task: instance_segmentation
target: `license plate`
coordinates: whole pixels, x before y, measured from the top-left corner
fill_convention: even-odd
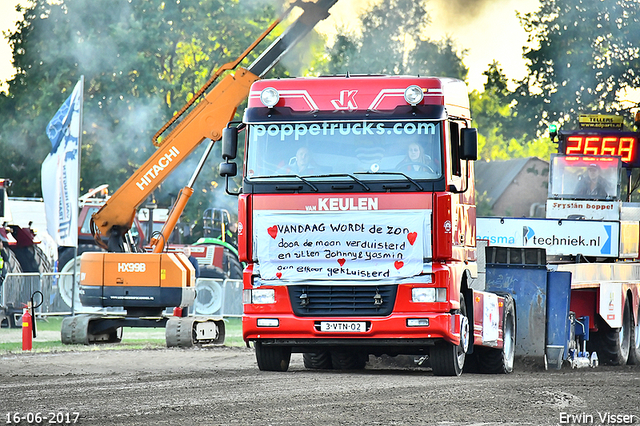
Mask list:
[[[321,331],[326,332],[366,332],[366,322],[321,322]]]

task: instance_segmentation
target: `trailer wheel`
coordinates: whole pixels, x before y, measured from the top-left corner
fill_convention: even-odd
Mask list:
[[[454,345],[448,342],[439,342],[430,349],[430,359],[431,365],[434,375],[441,376],[458,376],[462,373],[470,340],[470,332],[466,310],[464,296],[460,293],[460,309],[461,319],[460,344]]]
[[[330,351],[331,363],[334,369],[347,370],[360,370],[364,369],[368,358],[365,354],[342,349],[338,350],[334,350]]]
[[[594,342],[590,346],[590,350],[597,352],[599,361],[608,365],[622,365],[626,364],[629,357],[630,350],[631,326],[631,314],[629,300],[627,299],[623,310],[622,327],[619,329],[614,329],[610,327],[604,322],[600,323],[599,331],[593,334],[590,342]]]
[[[260,342],[255,342],[255,352],[259,370],[264,371],[275,371],[284,372],[288,370],[291,356],[291,348],[289,347],[264,345]]]
[[[305,368],[310,369],[332,369],[332,362],[331,353],[328,351],[320,351],[316,352],[303,353],[303,360]]]
[[[478,363],[478,368],[481,373],[498,374],[507,374],[513,372],[515,354],[516,332],[516,318],[514,302],[511,296],[507,295],[505,297],[503,312],[503,337],[504,345],[502,349],[496,349],[484,347],[478,347],[473,349]]]
[[[630,346],[629,355],[627,363],[632,365],[636,365],[640,364],[640,305],[639,305],[635,323],[630,328],[631,332],[630,339]],[[630,319],[633,320],[633,318]]]

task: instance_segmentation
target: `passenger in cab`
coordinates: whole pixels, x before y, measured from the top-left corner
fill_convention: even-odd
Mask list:
[[[430,156],[426,155],[422,146],[415,142],[409,144],[405,158],[396,166],[396,170],[404,172],[409,171],[424,171],[436,174],[436,172],[433,167],[433,162]]]

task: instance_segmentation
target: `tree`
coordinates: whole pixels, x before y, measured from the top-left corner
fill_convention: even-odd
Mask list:
[[[507,87],[507,78],[499,64],[495,60],[483,74],[487,77],[483,92],[472,91],[470,95],[470,103],[473,120],[473,125],[479,129],[479,158],[485,160],[503,160],[534,156],[548,160],[551,152],[554,147],[548,138],[538,138],[532,139],[527,135],[513,131],[513,109],[509,99],[510,93]]]
[[[594,2],[586,2],[582,0],[542,0],[539,11],[519,17],[529,35],[529,45],[524,54],[529,71],[527,76],[520,82],[512,98],[516,102],[515,117],[522,132],[541,135],[550,123],[576,123],[579,113],[604,112],[623,112],[617,98],[621,89],[638,87],[640,83],[640,49],[637,44],[640,31],[640,3],[636,0],[605,0]]]
[[[46,125],[83,74],[85,80],[81,183],[81,193],[106,182],[113,192],[153,153],[152,136],[206,81],[214,69],[238,56],[275,19],[276,11],[271,2],[241,2],[237,0],[188,0],[174,1],[152,0],[66,0],[58,2],[35,0],[31,6],[21,10],[23,17],[16,30],[8,35],[17,74],[8,84],[10,93],[0,96],[0,111],[4,119],[0,125],[0,169],[3,177],[14,181],[12,196],[40,196],[40,166],[51,146],[45,134]],[[221,192],[214,152],[208,160],[212,167],[205,168],[196,185],[196,191],[189,204],[190,220],[197,220],[196,209],[216,204],[211,194]],[[162,185],[156,195],[161,205],[168,205],[170,197],[186,184],[203,146]],[[287,75],[285,68],[279,65],[272,75]],[[228,207],[236,202],[231,196],[220,202]],[[244,62],[249,63],[258,56],[254,51]]]
[[[361,34],[349,33],[343,28],[339,29],[335,42],[328,52],[330,59],[323,70],[330,74],[372,74],[376,73],[387,74],[412,74],[456,77],[466,81],[468,70],[461,62],[465,52],[457,52],[453,40],[447,39],[437,42],[424,37],[429,24],[428,14],[425,1],[403,0],[384,0],[375,5],[361,17]]]

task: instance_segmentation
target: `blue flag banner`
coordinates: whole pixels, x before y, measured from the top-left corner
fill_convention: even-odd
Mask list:
[[[56,113],[47,126],[46,132],[52,144],[52,150],[42,164],[41,173],[41,183],[46,212],[48,233],[54,238],[59,246],[77,247],[78,227],[78,214],[80,143],[83,94],[83,78],[76,85],[72,93]]]

